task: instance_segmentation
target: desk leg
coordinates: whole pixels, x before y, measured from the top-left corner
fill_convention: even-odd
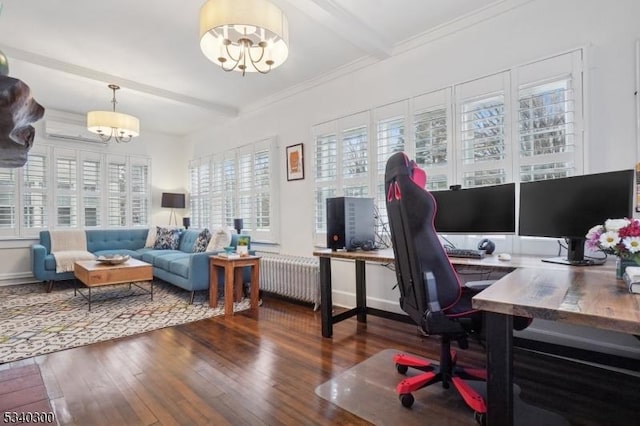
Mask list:
[[[357,321],[365,324],[367,316],[366,295],[366,279],[365,272],[366,262],[361,260],[356,260],[355,264],[356,270],[355,278],[356,280],[356,295],[357,317]]]
[[[218,303],[218,267],[215,266],[211,266],[210,271],[209,295],[209,306],[215,308],[217,307]],[[193,300],[193,296],[192,297]]]
[[[320,276],[321,298],[321,304],[320,308],[321,314],[322,332],[322,336],[328,338],[332,337],[333,328],[332,307],[332,293],[331,270],[331,262],[329,257],[321,257],[319,258],[320,266]]]
[[[259,302],[259,272],[260,264],[259,260],[252,266],[251,271],[250,296],[250,305],[252,309],[258,308]]]
[[[233,265],[225,265],[224,301],[224,316],[234,315],[233,309],[234,301],[234,269]]]
[[[513,426],[513,316],[489,312],[485,312],[485,324],[487,338],[486,342],[487,350],[487,425]]]

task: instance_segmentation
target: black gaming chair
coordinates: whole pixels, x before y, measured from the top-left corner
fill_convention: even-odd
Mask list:
[[[394,358],[398,372],[405,374],[409,366],[426,372],[402,381],[395,388],[404,407],[411,407],[414,401],[413,391],[440,381],[445,389],[452,383],[467,404],[475,411],[477,419],[482,422],[486,414],[486,407],[483,397],[463,379],[486,381],[486,371],[479,369],[466,369],[456,366],[456,357],[450,346],[451,341],[457,341],[462,350],[468,347],[467,336],[480,333],[482,324],[482,312],[472,309],[471,298],[491,283],[486,281],[462,285],[441,244],[433,225],[437,207],[433,196],[423,189],[427,176],[401,151],[391,156],[387,162],[385,174],[386,203],[395,260],[395,266],[400,294],[400,306],[428,335],[441,335],[440,365],[433,365],[405,354],[397,354]],[[517,329],[525,328],[530,323],[528,319],[513,319]]]

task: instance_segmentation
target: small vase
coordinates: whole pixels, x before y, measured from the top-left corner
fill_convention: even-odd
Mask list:
[[[638,265],[634,260],[628,259],[623,259],[619,257],[618,257],[616,261],[616,278],[618,279],[622,279],[622,278],[627,266],[638,266]]]

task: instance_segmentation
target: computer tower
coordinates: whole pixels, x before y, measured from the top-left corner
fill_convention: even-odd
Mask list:
[[[374,202],[373,198],[349,197],[336,197],[326,199],[327,219],[327,247],[335,251],[339,249],[354,250],[359,248],[365,250],[370,250],[375,248],[375,233]]]

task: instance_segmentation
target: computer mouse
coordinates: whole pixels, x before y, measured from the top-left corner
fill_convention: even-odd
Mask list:
[[[511,260],[511,255],[508,253],[500,253],[498,256],[498,260],[504,261],[508,261]]]

